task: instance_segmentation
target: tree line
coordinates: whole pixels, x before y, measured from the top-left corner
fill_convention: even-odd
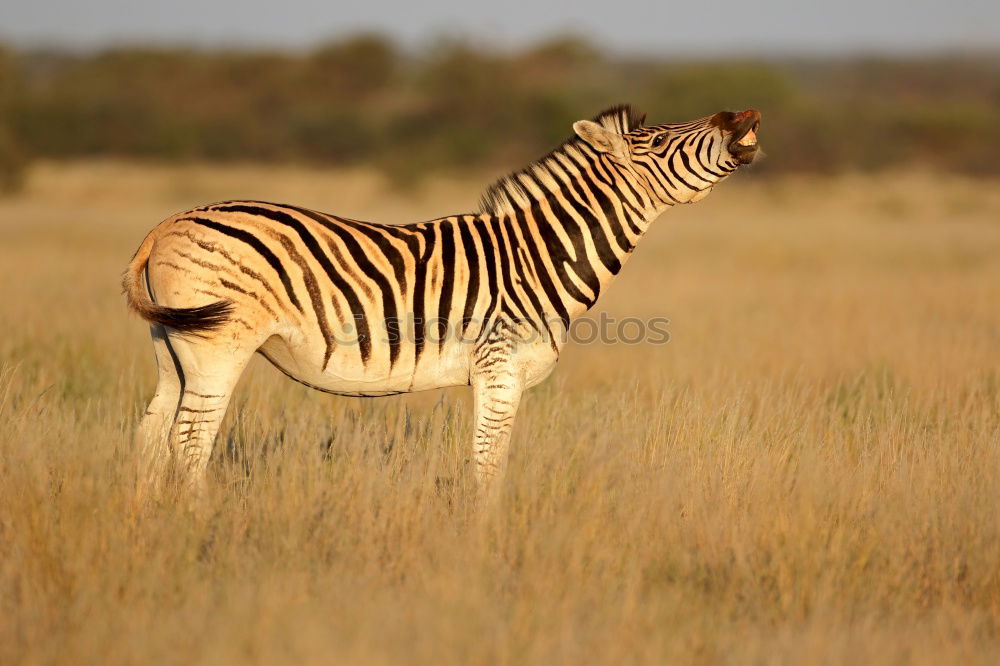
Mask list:
[[[1000,58],[996,54],[910,58],[662,59],[611,54],[580,38],[558,38],[514,52],[478,48],[462,41],[444,41],[415,53],[380,35],[359,35],[302,52],[126,47],[94,52],[0,48],[0,188],[15,189],[29,160],[109,156],[161,160],[302,162],[338,166],[372,164],[400,183],[416,181],[431,170],[518,164],[538,156],[567,137],[573,121],[624,100],[648,112],[650,122],[690,120],[723,109],[759,108],[763,113],[762,143],[770,157],[760,165],[760,172],[824,172],[848,169],[875,169],[916,162],[938,168],[981,174],[1000,173]]]

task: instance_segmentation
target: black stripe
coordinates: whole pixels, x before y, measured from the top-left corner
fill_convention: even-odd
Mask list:
[[[589,303],[588,307],[594,303],[600,290],[600,282],[587,256],[586,242],[579,224],[566,207],[555,197],[551,197],[549,201],[553,216],[553,221],[559,223],[573,245],[576,259],[571,260],[565,252],[566,261],[571,265],[574,271],[595,294],[593,298],[587,299]],[[578,211],[579,206],[573,202],[572,197],[566,197],[568,204]],[[556,237],[557,243],[561,246]]]
[[[518,297],[511,280],[513,272],[512,267],[512,258],[508,251],[508,243],[504,236],[501,226],[502,221],[500,217],[494,216],[489,219],[498,247],[498,252],[500,259],[500,272],[504,285],[504,294],[507,298],[504,302],[505,307],[508,300],[514,304],[520,312],[520,318],[516,321],[526,321],[537,329],[536,325],[530,320],[526,309]]]
[[[589,308],[596,301],[596,297],[590,298],[583,294],[569,277],[566,266],[576,264],[571,258],[554,228],[552,222],[542,209],[540,202],[533,202],[531,209],[531,214],[539,228],[539,235],[545,244],[546,249],[560,282],[567,293],[577,301],[584,304]],[[567,234],[572,236],[567,229]]]
[[[325,343],[325,349],[322,366],[325,371],[334,350],[335,340],[330,329],[323,300],[323,295],[318,281],[307,261],[298,251],[291,239],[268,226],[265,231],[276,238],[280,243],[285,251],[296,264],[302,273],[302,278],[310,298],[319,328]],[[342,319],[337,301],[333,299],[332,304],[336,313],[338,320]]]
[[[617,191],[622,184],[626,187],[636,201],[642,202],[649,198],[645,196],[634,188],[627,178],[623,177],[620,172],[605,154],[594,153],[587,145],[587,150],[581,150],[579,155],[567,155],[571,162],[580,165],[587,169],[592,169],[597,173],[605,172],[609,175],[605,181],[609,188]],[[639,211],[633,207],[632,210],[638,215]]]
[[[393,289],[385,275],[370,261],[361,246],[348,230],[344,229],[335,221],[317,212],[299,207],[289,206],[291,208],[313,219],[337,236],[344,244],[354,261],[366,276],[376,283],[381,293],[381,300],[387,336],[390,346],[390,368],[395,364],[400,352],[400,342],[399,319]]]
[[[407,280],[405,262],[402,254],[384,234],[396,236],[381,226],[335,217],[336,221],[363,234],[370,239],[383,255],[392,268],[401,295],[407,292]]]
[[[520,245],[516,240],[517,236],[510,217],[504,216],[503,223],[512,244],[512,252],[514,263],[514,269],[522,284],[529,282],[526,274],[524,263],[521,258]],[[538,317],[538,320],[547,332],[550,344],[554,351],[558,349],[556,344],[555,337],[546,319],[544,310],[533,288],[529,285],[522,290],[525,294]],[[532,322],[533,326],[537,331],[541,332],[540,328]]]
[[[692,166],[690,159],[684,150],[680,149],[678,151],[685,168],[694,176],[702,181],[712,186],[713,182],[705,178],[695,170]]]
[[[406,244],[415,260],[419,255],[419,244],[412,231],[407,230],[404,226],[355,220],[344,217],[309,211],[323,216],[362,233],[369,237],[387,257],[393,267],[396,278],[400,285],[400,292],[404,293],[408,290],[402,254],[381,234],[386,234],[402,241]],[[213,207],[219,207],[226,203],[252,203],[278,207],[284,207],[306,213],[308,209],[262,201],[231,201],[213,205]]]
[[[518,225],[524,230],[525,244],[533,262],[536,274],[548,299],[567,328],[569,324],[569,316],[556,287],[553,283],[529,228],[524,211],[519,209],[516,213]]]
[[[340,392],[320,387],[309,383],[295,376],[280,366],[275,360],[271,358],[262,350],[258,348],[257,353],[262,356],[287,377],[307,387],[321,392],[341,396],[370,398],[397,395],[405,392],[403,391],[392,391],[365,393],[360,393]]]
[[[669,187],[677,187],[660,166],[657,160],[636,162],[636,166],[644,169],[650,173],[650,180],[661,183],[665,181]],[[660,196],[655,187],[650,182],[650,186],[656,196],[663,202],[671,205],[681,203],[670,193],[669,188],[661,188],[669,201]]]
[[[565,201],[582,220],[592,239],[599,258],[609,272],[616,275],[621,269],[621,263],[610,247],[610,243],[605,232],[598,219],[590,208],[588,200],[577,179],[571,179],[560,188]],[[586,254],[582,234],[577,234],[581,237],[579,246],[574,242],[577,247],[578,265],[586,264],[587,272],[592,275],[595,283],[599,287],[599,283],[591,265],[586,259]],[[556,196],[550,196],[549,200],[554,209],[557,205],[566,210]],[[542,191],[548,191],[533,172],[530,176]],[[576,222],[567,215],[571,222],[574,229],[578,229]]]
[[[208,219],[197,217],[181,218],[186,221],[190,221],[241,241],[250,246],[261,255],[276,272],[291,302],[299,312],[304,314],[304,310],[295,293],[288,275],[278,257],[262,242],[252,234],[246,231],[228,226]]]
[[[442,279],[441,291],[438,306],[438,340],[439,352],[443,349],[448,329],[454,283],[455,261],[455,245],[452,221],[443,219],[440,224],[442,247],[441,253]]]
[[[428,265],[434,250],[434,231],[422,226],[413,230],[424,238],[425,244],[423,254],[416,260],[413,300],[414,328],[414,368],[415,368],[423,351],[425,340],[425,323],[424,319],[426,276]]]
[[[706,164],[702,154],[707,152],[705,146],[706,141],[709,141],[709,148],[713,142],[709,133],[705,133],[701,137],[698,142],[695,153],[698,162],[705,171],[718,178],[724,178],[725,174],[717,172]]]
[[[169,354],[178,378],[180,391],[177,404],[175,408],[174,418],[176,419],[184,396],[186,385],[186,379],[178,357],[172,347],[165,327],[160,324],[159,328],[166,348]],[[148,264],[143,274],[144,275],[147,291],[152,301],[156,303],[155,297],[149,279]]]
[[[286,212],[257,206],[243,205],[232,205],[215,208],[216,210],[230,212],[240,212],[263,217],[293,229],[339,291],[343,294],[348,303],[358,329],[357,337],[362,363],[366,365],[371,353],[371,335],[365,311],[353,288],[336,270],[329,258],[323,251],[315,237],[311,235],[301,221]]]
[[[480,280],[479,271],[479,260],[477,247],[469,229],[470,220],[464,217],[458,225],[460,230],[464,253],[469,272],[465,303],[463,312],[462,331],[463,336],[472,321],[478,299],[479,284]]]
[[[693,191],[700,191],[701,188],[699,188],[686,181],[677,168],[674,163],[675,159],[671,158],[666,161],[667,167],[677,180],[690,190]],[[679,153],[683,154],[683,150],[677,149],[672,157],[675,157]]]
[[[240,269],[243,274],[248,276],[260,283],[264,288],[274,299],[281,309],[288,313],[288,308],[285,302],[279,298],[270,283],[263,278],[259,273],[249,268],[235,258],[232,254],[219,244],[214,242],[207,242],[197,238],[191,231],[178,232],[174,231],[169,235],[175,235],[186,238],[198,245],[202,249],[211,253],[220,255],[232,264]],[[262,299],[258,300],[268,312],[277,317],[277,313]]]
[[[649,169],[659,173],[661,180],[665,181],[670,188],[678,189],[677,185],[664,170],[659,159],[657,159],[641,163]],[[680,202],[672,196],[668,191],[667,195],[674,201],[678,203]]]
[[[625,233],[624,227],[612,201],[603,191],[597,183],[589,182],[589,176],[586,172],[581,175],[581,180],[589,186],[588,189],[596,201],[606,220],[615,238],[617,245],[626,253],[630,252],[634,247],[627,237]],[[619,272],[621,268],[620,262],[618,268]]]
[[[487,225],[480,217],[474,220],[474,229],[483,249],[484,259],[487,268],[488,290],[490,300],[483,317],[482,332],[487,330],[489,321],[496,309],[499,290],[497,280],[497,272],[495,250],[491,237],[487,229]]]
[[[631,192],[637,202],[643,201],[643,197],[636,191],[627,178],[619,173],[614,173],[606,176],[606,171],[610,173],[612,168],[609,162],[605,159],[598,159],[587,163],[589,168],[582,171],[591,173],[593,177],[605,184],[609,190],[616,193],[621,204],[625,218],[633,234],[641,236],[642,230],[633,223],[633,217],[637,218],[641,216],[638,210],[621,192],[623,188]]]

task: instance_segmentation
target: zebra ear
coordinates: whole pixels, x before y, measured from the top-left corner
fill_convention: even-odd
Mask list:
[[[573,127],[577,136],[586,142],[596,151],[613,155],[617,157],[624,157],[625,139],[619,134],[609,130],[597,123],[589,120],[581,120],[574,123]]]

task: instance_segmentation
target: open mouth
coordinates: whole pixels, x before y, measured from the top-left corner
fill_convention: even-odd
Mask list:
[[[759,114],[748,115],[745,121],[734,129],[729,145],[729,151],[740,164],[748,164],[752,162],[758,150],[757,133],[760,123]]]

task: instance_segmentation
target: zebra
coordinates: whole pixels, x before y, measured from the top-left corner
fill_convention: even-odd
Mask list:
[[[691,122],[645,126],[645,115],[624,104],[573,124],[573,136],[544,157],[500,179],[483,194],[478,212],[401,225],[364,222],[296,206],[255,201],[227,201],[195,208],[164,220],[145,237],[122,277],[128,307],[149,322],[158,372],[156,392],[135,430],[143,484],[160,484],[170,460],[177,462],[187,486],[201,490],[213,444],[237,381],[255,352],[300,384],[333,394],[372,397],[454,386],[471,386],[474,395],[472,457],[478,488],[488,488],[504,468],[515,416],[523,391],[546,379],[558,361],[571,322],[591,308],[634,251],[655,218],[672,206],[702,200],[717,184],[756,156],[759,111],[723,112]]]

